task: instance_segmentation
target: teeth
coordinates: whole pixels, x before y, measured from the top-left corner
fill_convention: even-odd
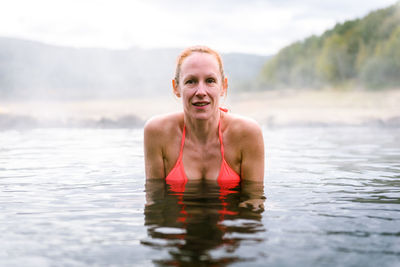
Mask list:
[[[196,103],[193,105],[198,106],[204,106],[208,104],[206,103]]]

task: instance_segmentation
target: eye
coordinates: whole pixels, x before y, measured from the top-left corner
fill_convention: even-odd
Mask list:
[[[186,80],[184,84],[189,84],[190,85],[195,83],[195,80],[193,79],[190,79]]]
[[[215,83],[216,82],[214,78],[207,78],[206,81],[208,83]]]

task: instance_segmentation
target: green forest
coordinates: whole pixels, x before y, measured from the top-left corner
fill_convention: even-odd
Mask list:
[[[283,88],[287,87],[296,88],[314,88],[333,87],[337,88],[360,87],[370,89],[393,88],[400,87],[400,2],[392,6],[372,12],[362,18],[336,24],[334,28],[327,31],[320,36],[313,36],[292,44],[280,50],[278,54],[269,60],[263,67],[258,80],[260,87],[264,89]]]

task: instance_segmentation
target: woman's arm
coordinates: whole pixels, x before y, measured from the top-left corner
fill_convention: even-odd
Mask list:
[[[239,207],[249,208],[253,211],[258,212],[262,212],[264,209],[265,196],[264,195],[264,145],[262,132],[260,126],[254,122],[250,121],[245,126],[244,135],[242,138],[243,145],[242,152],[241,176],[242,180],[241,187],[242,198]]]
[[[262,132],[260,126],[256,123],[252,121],[246,121],[246,122],[243,128],[243,132],[241,140],[242,144],[241,179],[247,181],[254,181],[263,182],[264,178],[264,144]]]
[[[163,178],[165,177],[165,171],[163,158],[162,147],[162,130],[161,125],[157,119],[152,119],[145,125],[144,130],[144,147],[145,167],[146,179]]]
[[[264,195],[264,185],[262,181],[248,181],[244,180],[241,184],[241,201],[239,205],[239,207],[248,208],[255,212],[260,212],[264,211],[264,203],[266,199]]]
[[[145,184],[146,198],[146,206],[150,206],[164,200],[165,196],[165,183],[163,179],[147,179]]]

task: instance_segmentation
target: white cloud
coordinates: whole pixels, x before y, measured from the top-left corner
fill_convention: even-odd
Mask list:
[[[362,16],[374,9],[389,6],[397,1],[391,0],[371,0],[365,1],[331,0],[327,1],[305,0],[300,2],[294,0],[268,1],[254,0],[242,1],[234,0],[206,1],[172,0],[168,1],[156,0],[142,1],[134,0],[19,0],[0,1],[0,36],[6,36],[30,39],[61,45],[106,47],[111,48],[125,48],[136,46],[152,48],[157,47],[182,47],[194,44],[207,44],[221,51],[232,51],[267,54],[275,53],[285,45],[313,34],[319,34],[336,23]]]

